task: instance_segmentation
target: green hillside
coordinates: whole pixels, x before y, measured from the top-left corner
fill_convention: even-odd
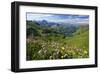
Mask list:
[[[77,54],[73,56],[76,57],[84,57],[85,58],[89,56],[88,49],[89,51],[89,31],[87,30],[81,29],[77,31],[73,37],[67,39],[66,41],[68,46],[69,46],[74,50],[75,48],[75,53],[77,50],[77,52]],[[82,51],[80,52],[78,52],[78,51]],[[81,33],[80,34],[80,32],[81,32]]]
[[[69,33],[71,32],[67,32],[72,35],[68,36],[70,35],[66,35],[63,33],[66,32],[66,29],[64,29],[64,32],[58,32],[59,31],[58,28],[60,29],[60,27],[54,27],[57,28],[57,32],[56,29],[54,29],[54,30],[49,27],[46,29],[40,26],[35,22],[27,22],[27,60],[39,60],[54,59],[65,59],[80,58],[88,58],[89,56],[89,33],[88,26],[81,26],[78,28],[77,29],[73,34],[73,32]]]

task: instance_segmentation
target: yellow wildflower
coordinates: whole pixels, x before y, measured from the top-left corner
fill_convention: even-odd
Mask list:
[[[62,50],[64,50],[64,47],[61,47]]]
[[[87,51],[85,49],[84,53],[87,54]]]

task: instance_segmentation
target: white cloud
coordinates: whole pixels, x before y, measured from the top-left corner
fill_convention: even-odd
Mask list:
[[[46,14],[42,15],[44,14],[39,14],[27,13],[27,18],[28,20],[32,20],[36,19],[37,20],[43,18],[51,17],[53,15],[49,14],[44,15]]]
[[[33,13],[35,14],[31,13],[27,13],[27,20],[45,20],[53,22],[59,22],[70,23],[74,24],[72,23],[76,24],[74,23],[78,24],[76,23],[84,23],[88,24],[89,22],[89,18],[83,18],[88,16],[83,15],[85,16],[79,15],[64,15],[66,16],[62,15],[63,16],[59,15],[49,14],[45,14],[41,13],[43,14],[39,14],[35,13],[37,14]]]

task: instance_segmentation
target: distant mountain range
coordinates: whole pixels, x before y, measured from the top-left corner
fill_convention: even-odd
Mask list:
[[[47,20],[44,20],[40,21],[33,21],[39,24],[41,26],[60,26],[62,24],[58,23],[52,22],[45,21]]]
[[[75,24],[77,23],[72,23],[60,22],[51,22],[44,20],[40,20],[42,21],[32,21],[35,22],[39,25],[42,26],[68,26],[66,27],[71,26],[81,26],[79,25],[85,26],[89,24],[83,23],[79,23]]]
[[[85,24],[79,24],[81,25],[77,24],[72,23],[74,24],[60,22],[51,22],[44,20],[40,21],[27,21],[27,28],[31,27],[32,28],[38,31],[39,30],[43,30],[41,32],[45,33],[50,32],[52,32],[58,34],[62,34],[66,36],[72,36],[74,32],[75,33],[77,30],[78,29],[81,27],[84,28],[82,27],[87,27],[87,29],[89,25],[87,24],[83,25]]]

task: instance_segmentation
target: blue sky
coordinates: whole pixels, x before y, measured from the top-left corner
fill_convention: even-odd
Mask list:
[[[32,13],[27,13],[26,17],[27,15],[27,20],[33,20],[37,21],[35,20],[41,21],[42,20],[46,20],[50,22],[58,22],[71,23],[84,23],[88,24],[89,22],[89,16],[87,15],[78,15],[64,14],[42,14],[44,13],[40,14]]]

